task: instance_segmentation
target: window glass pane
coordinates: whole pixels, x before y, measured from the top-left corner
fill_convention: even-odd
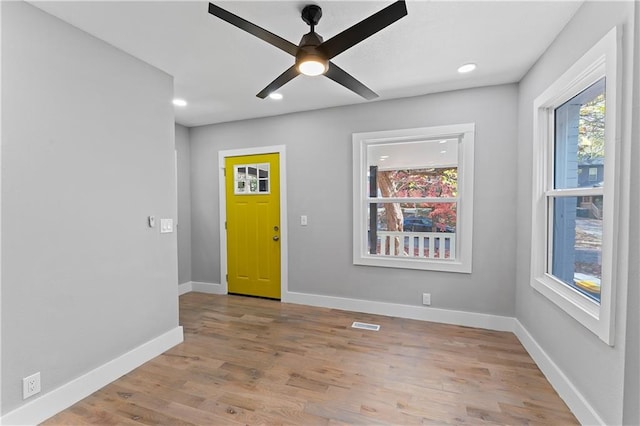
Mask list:
[[[456,232],[457,212],[457,202],[448,202],[446,203],[370,203],[370,209],[377,207],[377,229],[385,231],[428,232]]]
[[[268,178],[269,172],[269,164],[267,163],[263,164],[259,164],[258,166],[259,172],[259,178]]]
[[[554,154],[554,189],[601,186],[603,181],[604,165],[605,93],[605,79],[603,78],[554,110],[555,133]]]
[[[368,146],[368,176],[370,185],[369,196],[386,198],[393,197],[411,198],[430,197],[457,197],[457,185],[458,139],[439,139],[426,141],[384,144],[377,144]]]
[[[250,193],[256,193],[258,188],[257,179],[257,166],[255,165],[249,165],[248,167],[247,165],[248,183],[248,189]]]
[[[446,203],[404,203],[400,204],[403,214],[403,231],[408,232],[450,232],[452,233],[456,231],[457,212],[457,203],[452,202]]]
[[[603,222],[602,216],[603,196],[590,196],[588,197],[558,197],[553,199],[553,244],[552,275],[573,288],[595,301],[600,302],[602,238]]]
[[[375,255],[409,257],[420,258],[455,259],[455,238],[457,211],[457,202],[448,203],[369,203],[368,248],[367,253]],[[371,223],[372,214],[375,214],[375,222]]]
[[[423,169],[379,170],[372,169],[369,176],[370,181],[370,185],[375,185],[376,190],[375,194],[371,192],[371,196],[383,198],[422,198],[426,197],[447,198],[458,197],[457,186],[458,173],[457,168],[425,168]]]
[[[269,193],[269,163],[264,164],[260,164],[256,167],[258,167],[258,192],[263,193]]]

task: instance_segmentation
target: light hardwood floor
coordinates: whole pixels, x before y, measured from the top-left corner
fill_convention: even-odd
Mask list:
[[[291,424],[309,425],[346,424],[458,424],[561,425],[578,423],[513,334],[508,333],[289,304],[254,298],[189,293],[180,297],[180,322],[186,332],[183,343],[140,367],[47,421],[46,425],[71,424],[130,425],[151,424],[174,425]],[[351,329],[352,321],[380,324],[379,332]]]

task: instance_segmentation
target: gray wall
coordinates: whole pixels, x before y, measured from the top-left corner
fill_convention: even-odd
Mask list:
[[[178,255],[178,283],[181,284],[191,281],[191,196],[190,173],[190,155],[189,128],[176,124],[175,127],[175,143],[177,158],[177,185],[178,207],[178,220],[176,229],[177,233]]]
[[[160,235],[159,228],[147,228],[147,216],[176,218],[173,96],[172,77],[23,2],[2,2],[2,322],[2,408],[5,413],[22,405],[22,378],[40,370],[44,394],[178,326],[176,233]]]
[[[516,166],[517,86],[504,85],[315,111],[269,118],[190,128],[192,201],[192,276],[194,281],[219,283],[220,272],[217,156],[219,150],[285,144],[287,151],[287,179],[289,230],[289,291],[413,305],[420,305],[422,292],[431,292],[433,307],[514,316],[515,232]],[[461,123],[476,122],[473,274],[463,274],[357,266],[352,265],[352,133]],[[299,215],[308,215],[309,224],[306,228],[299,225]]]
[[[631,167],[631,180],[634,184],[631,190],[630,210],[632,219],[635,223],[630,232],[630,243],[629,255],[630,261],[628,301],[625,367],[624,424],[631,425],[640,425],[640,224],[638,224],[640,213],[640,167]],[[633,75],[636,76],[633,93],[633,128],[632,135],[635,142],[632,147],[631,163],[636,165],[640,164],[640,14],[640,5],[636,2],[635,13],[635,21],[634,66]]]
[[[623,106],[622,110],[623,136],[623,153],[629,153],[630,143],[633,139],[636,164],[638,160],[637,150],[638,132],[630,139],[627,132],[630,127],[630,96],[632,92],[632,59],[634,2],[586,2],[554,42],[521,82],[519,90],[518,166],[517,289],[517,317],[578,390],[595,409],[607,424],[618,424],[622,422],[625,363],[625,329],[627,308],[635,311],[639,309],[637,297],[628,300],[624,280],[620,283],[617,304],[615,347],[609,346],[530,287],[531,229],[533,101],[540,94],[595,43],[617,24],[625,24],[624,43],[623,49],[628,58],[623,68]],[[635,236],[634,247],[628,252],[635,257],[629,259],[630,266],[638,263],[637,237],[638,233],[637,209],[632,214],[631,235]],[[637,208],[638,173],[634,172],[631,187],[636,189],[633,200]],[[627,360],[627,371],[637,371],[638,358]],[[637,342],[638,337],[629,335],[630,340]],[[639,81],[636,73],[635,92]],[[628,271],[621,271],[621,276],[628,275]],[[637,280],[630,285],[637,286]],[[632,329],[637,333],[637,325]]]

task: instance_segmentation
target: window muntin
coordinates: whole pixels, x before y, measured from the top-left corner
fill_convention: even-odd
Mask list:
[[[621,180],[620,158],[616,155],[617,113],[619,89],[617,85],[618,49],[617,29],[615,27],[534,101],[534,135],[531,255],[531,286],[608,344],[613,345],[616,276],[617,265],[625,260],[618,260],[614,253],[621,224],[615,218],[620,216],[620,201],[617,196]]]
[[[236,195],[251,194],[269,194],[270,190],[269,163],[263,163],[265,164],[235,165],[234,168],[234,192]]]
[[[471,272],[471,244],[473,149],[473,124],[435,128],[415,129],[354,135],[354,243],[354,263],[371,265],[464,272]]]

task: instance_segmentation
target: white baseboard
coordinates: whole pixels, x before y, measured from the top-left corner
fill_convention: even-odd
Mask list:
[[[197,292],[213,294],[227,294],[227,290],[226,287],[218,283],[192,282],[192,291]]]
[[[514,319],[515,326],[513,331],[529,354],[559,395],[564,401],[581,424],[586,425],[606,425],[602,419],[569,379],[544,350],[522,324],[519,320]]]
[[[179,296],[191,292],[198,292],[212,294],[227,294],[226,288],[220,284],[216,283],[197,282],[191,281],[179,285]]]
[[[190,280],[189,282],[183,283],[178,285],[178,295],[180,296],[182,295],[190,292],[193,291],[192,283]]]
[[[478,313],[442,309],[423,306],[416,306],[338,297],[291,292],[287,292],[282,298],[282,302],[308,305],[329,308],[404,318],[481,328],[499,331],[513,331],[514,323],[514,318],[510,317]]]
[[[128,352],[44,395],[6,414],[0,418],[0,424],[7,425],[32,425],[40,423],[72,405],[139,366],[159,355],[183,341],[183,328],[179,326],[158,337],[147,342]]]

